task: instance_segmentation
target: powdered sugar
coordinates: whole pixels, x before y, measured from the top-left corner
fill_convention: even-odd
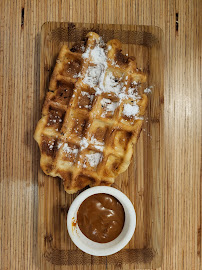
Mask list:
[[[60,149],[60,147],[61,147],[63,143],[59,142],[61,143],[58,143],[57,148]]]
[[[95,66],[89,66],[87,72],[86,71],[86,76],[84,77],[83,82],[88,85],[92,88],[95,88],[98,84],[100,75],[101,75],[103,67],[101,66],[103,65],[99,65]]]
[[[83,77],[83,82],[93,88],[97,91],[100,91],[100,89],[104,89],[103,83],[106,70],[108,66],[107,63],[107,58],[104,49],[99,46],[99,44],[92,49],[88,48],[87,48],[86,52],[82,55],[85,61],[90,59],[90,63],[93,64],[89,66],[86,73],[84,79]]]
[[[102,151],[104,150],[104,142],[101,142],[97,140],[94,136],[92,136],[90,141],[91,145],[92,143],[94,147],[99,150]]]
[[[82,150],[88,147],[89,143],[87,139],[85,137],[83,138],[82,139],[80,143],[81,149]]]
[[[103,88],[104,92],[113,92],[117,94],[120,92],[123,86],[123,83],[120,82],[121,77],[119,80],[116,80],[116,79],[112,73],[113,72],[108,72],[105,78],[105,80],[104,84],[105,88],[104,89]]]
[[[100,101],[103,108],[103,113],[102,111],[101,117],[106,117],[107,112],[111,112],[113,114],[118,106],[123,102],[125,103],[126,100],[133,100],[134,104],[127,103],[123,105],[123,115],[124,115],[130,118],[139,119],[141,118],[137,116],[139,112],[139,107],[136,102],[136,101],[141,99],[141,97],[138,93],[138,85],[136,81],[133,81],[132,83],[134,87],[127,87],[128,83],[128,76],[124,77],[124,73],[119,75],[118,77],[113,74],[113,72],[108,69],[108,65],[106,53],[104,49],[100,46],[99,41],[95,41],[98,42],[94,48],[87,48],[86,52],[82,56],[84,59],[84,61],[89,61],[89,66],[83,79],[83,82],[95,90],[95,95],[100,95],[103,93],[108,93],[108,95],[114,95],[118,98],[118,102],[112,102],[110,99],[104,98]],[[107,46],[107,51],[111,50],[111,46]],[[118,63],[114,63],[115,67]],[[113,59],[110,64],[113,64]],[[146,88],[145,91],[149,91]],[[99,147],[101,146],[97,145]]]
[[[86,154],[86,158],[91,167],[97,167],[97,166],[101,160],[102,156],[100,153],[94,153],[92,154]],[[86,165],[84,162],[84,166]]]
[[[94,95],[92,94],[87,93],[89,92],[81,91],[81,95],[84,97],[85,95],[89,100],[89,104],[83,105],[83,107],[87,109],[91,109],[92,107],[92,103],[94,99]],[[83,98],[80,96],[79,99],[80,100]],[[81,104],[80,106],[79,104],[79,108],[82,108]]]
[[[73,76],[73,78],[78,78],[79,77],[79,73],[77,74],[76,72]]]
[[[69,147],[70,146],[66,143],[64,143],[63,150],[66,154],[74,154],[76,156],[78,153],[78,149],[77,148],[73,148]]]
[[[128,94],[131,98],[133,96],[134,97],[135,95],[135,98],[140,99],[140,96],[138,95],[137,88],[131,87],[129,87],[128,90]]]
[[[81,95],[84,96],[90,97],[90,94],[88,92],[82,91],[81,90]]]
[[[107,111],[108,112],[112,112],[113,114],[116,108],[117,108],[119,103],[117,102],[113,102],[109,99],[103,98],[101,101],[101,105],[102,105],[106,112],[104,112],[102,113],[101,117],[105,117]]]
[[[49,141],[48,144],[49,149],[52,150],[53,150],[54,145],[54,141]]]
[[[144,93],[148,93],[146,94],[151,93],[151,89],[150,88],[146,88],[145,90],[144,88]]]
[[[99,40],[96,40],[97,44],[94,48],[87,48],[86,52],[82,54],[84,61],[89,61],[89,66],[83,79],[83,82],[95,90],[95,95],[99,95],[103,93],[115,94],[120,100],[116,105],[111,106],[110,104],[106,106],[107,111],[111,111],[114,112],[115,108],[120,104],[122,100],[125,100],[130,98],[134,99],[134,96],[137,100],[138,96],[137,89],[129,87],[127,94],[126,92],[128,81],[128,76],[125,77],[125,80],[123,80],[125,74],[119,75],[118,79],[108,68],[108,65],[106,53],[99,42]],[[111,49],[110,44],[107,48],[107,51]],[[137,82],[134,81],[133,84],[137,86]],[[118,65],[114,62],[115,66]]]
[[[97,65],[100,65],[102,63],[104,66],[106,63],[107,59],[104,49],[99,46],[94,46],[96,47],[92,50],[91,51],[92,62]]]
[[[83,137],[80,143],[81,149],[81,151],[87,148],[88,148],[89,144],[93,144],[93,146],[97,149],[101,151],[103,151],[104,147],[104,141],[103,143],[99,141],[93,136],[92,136],[90,140],[86,140],[88,139],[84,137],[84,139]]]
[[[132,117],[135,118],[139,112],[139,106],[136,104],[130,105],[132,104],[124,104],[123,113],[124,115],[128,117]]]

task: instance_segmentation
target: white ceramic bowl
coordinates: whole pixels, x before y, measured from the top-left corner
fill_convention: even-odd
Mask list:
[[[106,186],[97,186],[88,189],[84,191],[75,198],[69,209],[67,217],[67,228],[70,236],[72,240],[78,248],[87,253],[91,255],[98,256],[105,256],[113,254],[125,247],[132,237],[134,233],[136,225],[136,214],[133,206],[131,202],[125,194],[118,190],[114,188]],[[98,243],[93,241],[89,239],[83,234],[79,228],[77,220],[77,213],[80,206],[83,201],[90,196],[99,193],[103,193],[108,194],[114,196],[118,200],[119,200],[123,207],[125,212],[125,221],[123,229],[119,236],[114,240],[107,243]]]

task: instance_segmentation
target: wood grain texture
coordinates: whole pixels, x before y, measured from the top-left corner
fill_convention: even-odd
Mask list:
[[[73,244],[67,232],[66,223],[66,217],[67,211],[73,200],[79,194],[70,195],[65,193],[61,179],[54,179],[43,174],[39,168],[38,181],[39,185],[38,194],[38,247],[41,269],[60,269],[62,265],[66,266],[83,265],[87,265],[95,268],[98,264],[100,269],[105,268],[107,261],[107,266],[112,269],[118,266],[126,269],[159,267],[162,263],[163,247],[163,229],[162,231],[164,202],[163,191],[163,178],[162,169],[164,165],[163,136],[164,117],[163,110],[164,105],[162,101],[164,98],[164,60],[163,53],[164,43],[162,30],[158,27],[150,26],[138,26],[111,24],[89,24],[48,22],[42,26],[41,35],[40,80],[40,98],[42,104],[49,85],[50,77],[54,68],[56,59],[62,45],[65,44],[70,48],[76,42],[85,38],[88,31],[95,31],[107,41],[116,38],[122,42],[123,53],[136,57],[137,67],[143,69],[147,75],[148,85],[152,85],[154,90],[148,95],[148,107],[142,131],[136,147],[134,147],[134,156],[128,170],[118,176],[113,185],[127,195],[135,207],[137,216],[137,222],[136,231],[128,245],[121,251],[114,255],[107,257],[98,258],[84,254]],[[41,111],[40,104],[38,104],[38,110]]]
[[[0,5],[0,74],[1,104],[0,108],[1,120],[1,139],[0,154],[1,158],[0,199],[0,269],[4,270],[17,269],[39,269],[37,258],[37,218],[38,197],[37,170],[39,162],[38,148],[33,140],[33,133],[40,113],[36,110],[39,97],[39,45],[41,25],[47,21],[63,21],[153,25],[159,26],[163,29],[165,37],[165,72],[164,117],[165,151],[164,182],[165,214],[164,212],[165,242],[164,255],[162,269],[178,269],[197,270],[201,269],[201,226],[202,220],[201,181],[200,177],[201,159],[201,40],[200,30],[201,22],[199,15],[201,8],[201,0],[190,1],[186,0],[145,1],[131,0],[126,1],[118,0],[94,0],[27,1],[1,0]],[[176,13],[178,13],[178,31],[176,31]],[[90,269],[85,266],[79,268],[74,266],[70,269]],[[22,24],[22,8],[24,8],[24,23]],[[117,264],[116,269],[121,269]]]

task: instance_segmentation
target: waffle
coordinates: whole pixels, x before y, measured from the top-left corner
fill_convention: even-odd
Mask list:
[[[103,185],[111,185],[114,181],[116,176],[125,171],[129,166],[133,153],[133,147],[139,136],[143,122],[143,118],[147,105],[148,100],[146,95],[141,93],[141,87],[146,81],[146,74],[137,70],[135,58],[126,56],[121,53],[121,43],[117,40],[109,40],[106,45],[97,33],[89,32],[85,41],[74,46],[71,50],[65,45],[60,50],[53,73],[50,80],[49,89],[46,95],[42,111],[42,116],[37,125],[34,137],[39,146],[41,154],[40,165],[45,174],[55,177],[58,176],[63,180],[64,188],[67,193],[74,193],[88,185],[92,186]]]

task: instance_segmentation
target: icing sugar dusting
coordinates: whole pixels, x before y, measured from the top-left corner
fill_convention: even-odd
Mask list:
[[[83,82],[93,88],[95,88],[98,84],[100,75],[101,75],[103,67],[100,65],[96,66],[89,66],[87,70],[86,76],[84,77]]]
[[[52,150],[53,150],[54,145],[54,141],[49,141],[48,144],[49,149]]]
[[[139,112],[139,106],[136,104],[133,105],[129,104],[124,104],[123,114],[127,116],[128,117],[135,117]]]
[[[129,97],[131,98],[135,96],[137,98],[135,99],[139,99],[142,98],[138,95],[137,88],[135,88],[129,87],[128,92]]]
[[[113,72],[109,71],[108,66],[108,62],[111,61],[111,65],[114,60],[109,60],[108,61],[106,53],[113,48],[110,46],[108,46],[106,51],[101,47],[102,45],[100,41],[96,41],[95,47],[93,48],[88,47],[85,53],[82,54],[84,61],[89,61],[88,68],[85,75],[84,74],[83,82],[91,87],[95,90],[95,95],[100,95],[103,93],[110,93],[118,97],[119,101],[118,102],[114,102],[109,99],[105,98],[102,99],[101,104],[105,110],[100,117],[105,117],[108,111],[114,113],[115,109],[123,102],[126,100],[131,99],[135,102],[132,105],[128,104],[124,104],[123,110],[123,114],[129,117],[137,118],[137,114],[139,113],[139,107],[136,103],[137,100],[141,99],[141,97],[138,93],[138,84],[135,80],[131,83],[135,86],[133,87],[128,87],[128,76],[124,77],[124,72],[118,76],[118,78],[114,76]],[[144,92],[149,91],[147,88]]]
[[[144,93],[151,93],[152,92],[150,88],[146,88],[145,90],[144,88]]]
[[[138,96],[137,88],[129,88],[126,94],[126,88],[128,81],[128,76],[126,76],[124,81],[121,79],[125,78],[123,73],[119,78],[116,78],[112,72],[108,70],[108,65],[106,52],[98,41],[94,48],[87,48],[86,52],[82,54],[84,61],[89,61],[89,66],[83,79],[83,82],[91,87],[95,89],[95,95],[99,95],[103,93],[112,93],[116,95],[120,100],[116,107],[120,104],[122,100],[126,100],[130,98],[140,99],[140,96]],[[107,111],[113,111],[110,107],[109,105]],[[108,46],[107,51],[111,50],[111,46]],[[134,81],[133,84],[137,86],[137,82]]]
[[[80,143],[81,149],[82,150],[88,147],[89,144],[87,139],[85,137],[83,138],[82,139]]]
[[[87,161],[88,161],[91,167],[96,167],[99,163],[102,157],[103,156],[99,153],[95,153],[91,154],[86,154]]]
[[[63,150],[64,152],[68,154],[72,154],[77,155],[78,153],[78,149],[69,147],[70,146],[66,143],[64,143]]]
[[[105,84],[104,84],[105,86],[104,91],[107,92],[112,92],[119,93],[121,90],[123,86],[123,83],[120,83],[119,80],[117,81],[113,74],[111,73],[113,72],[110,72],[106,75],[105,80]]]
[[[96,47],[92,50],[91,51],[92,62],[97,65],[100,65],[101,64],[105,66],[106,65],[107,65],[106,63],[107,59],[104,49],[99,46],[94,46]]]
[[[57,148],[60,149],[60,147],[61,147],[63,143],[58,143]]]
[[[81,56],[84,58],[84,61],[88,59],[90,59],[90,63],[92,63],[92,65],[88,67],[87,71],[83,80],[83,82],[91,87],[92,87],[97,91],[101,90],[100,89],[104,90],[104,85],[103,85],[105,73],[108,66],[107,63],[107,57],[103,48],[100,47],[98,43],[93,49],[87,48],[86,52]]]
[[[81,95],[84,96],[88,96],[86,97],[90,99],[89,100],[90,104],[89,105],[85,105],[84,107],[90,109],[92,108],[92,105],[91,105],[94,99],[94,95],[92,94],[87,93],[89,92],[81,91]],[[78,98],[81,99],[81,97]]]
[[[114,113],[115,109],[117,108],[119,103],[117,102],[113,102],[109,99],[103,98],[101,101],[101,105],[103,106],[105,110],[110,112]],[[106,114],[104,111],[101,116],[104,117]]]
[[[101,142],[97,140],[94,136],[92,136],[90,142],[90,143],[94,145],[95,148],[101,151],[105,150],[104,149],[104,142]]]
[[[81,95],[84,96],[86,96],[92,101],[94,97],[94,95],[90,95],[88,92],[82,91],[81,90]]]

